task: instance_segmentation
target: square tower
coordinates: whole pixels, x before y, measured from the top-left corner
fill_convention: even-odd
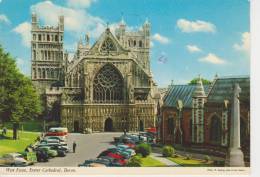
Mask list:
[[[64,23],[64,17],[60,15],[58,25],[57,27],[49,26],[40,26],[37,18],[36,14],[32,14],[32,28],[31,33],[32,37],[31,42],[31,78],[35,86],[39,89],[40,93],[43,93],[46,88],[54,86],[63,86],[63,80],[64,75],[63,70],[63,60],[64,56],[63,47]]]

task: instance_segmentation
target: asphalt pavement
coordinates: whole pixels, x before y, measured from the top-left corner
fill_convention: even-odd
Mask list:
[[[56,157],[49,160],[49,162],[43,162],[37,163],[33,166],[57,167],[76,167],[81,163],[88,159],[92,159],[97,157],[101,152],[109,147],[114,146],[110,143],[113,142],[113,137],[122,135],[124,133],[116,132],[117,133],[111,132],[112,133],[108,132],[104,133],[82,134],[70,133],[68,136],[68,143],[70,150],[66,157]],[[76,153],[72,153],[72,146],[74,140],[77,144],[76,149]]]

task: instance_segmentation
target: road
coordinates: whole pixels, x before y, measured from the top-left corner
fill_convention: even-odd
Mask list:
[[[51,159],[47,162],[36,163],[34,166],[56,167],[74,167],[88,159],[95,158],[97,157],[100,152],[112,146],[110,143],[113,141],[113,137],[122,135],[123,133],[112,133],[108,132],[110,133],[104,133],[82,134],[76,134],[72,133],[68,135],[68,144],[70,149],[72,149],[72,144],[74,140],[77,144],[76,153],[69,152],[66,157],[56,157],[52,159]]]

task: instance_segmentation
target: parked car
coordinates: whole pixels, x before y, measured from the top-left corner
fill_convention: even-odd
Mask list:
[[[91,159],[89,160],[85,160],[85,162],[82,162],[84,163],[77,165],[80,167],[105,167],[110,165],[110,161],[106,159]]]
[[[128,153],[115,148],[110,148],[112,149],[108,149],[102,152],[98,155],[98,159],[100,157],[106,156],[110,153],[118,154],[122,156],[124,158],[128,159],[132,156]]]
[[[36,152],[37,161],[40,162],[48,162],[49,160],[49,156],[47,152],[47,151],[40,149],[38,149],[34,152]]]
[[[50,148],[51,146],[51,150],[56,150],[58,154],[57,156],[60,157],[65,157],[66,155],[66,149],[59,145],[51,145]]]
[[[5,154],[1,157],[0,158],[0,166],[27,166],[33,163],[26,161],[28,160],[25,160],[22,154],[18,153],[8,153],[10,154]]]
[[[69,152],[69,148],[66,142],[60,142],[56,140],[47,140],[49,141],[45,140],[43,140],[36,146],[62,146],[59,148],[65,150],[65,152]]]
[[[58,154],[59,153],[55,150],[51,149],[51,147],[49,146],[43,145],[41,145],[37,147],[36,150],[42,150],[46,152],[47,152],[48,156],[51,157],[56,157]]]
[[[60,138],[61,139],[65,141],[67,140],[68,130],[67,128],[63,127],[52,127],[54,128],[50,128],[49,130],[45,135],[45,137],[51,136],[55,136]]]
[[[66,140],[58,136],[48,136],[44,137],[44,140],[51,141],[52,140],[56,140],[60,142],[65,142]]]

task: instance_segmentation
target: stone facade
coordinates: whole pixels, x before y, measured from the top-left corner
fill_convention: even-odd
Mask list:
[[[45,89],[44,96],[46,100],[46,106],[51,109],[54,105],[60,105],[60,111],[61,125],[68,127],[69,131],[79,132],[94,131],[122,131],[125,129],[129,131],[136,131],[155,126],[156,100],[157,89],[152,77],[150,69],[150,60],[149,56],[150,50],[150,24],[147,20],[138,31],[127,31],[125,22],[122,19],[114,35],[108,27],[91,47],[89,41],[89,36],[85,35],[85,41],[80,40],[76,51],[73,60],[69,62],[67,58],[67,54],[63,52],[63,57],[58,59],[62,61],[59,66],[64,77],[54,78],[61,83],[64,81],[64,86],[60,87],[54,87],[50,84],[44,85]],[[64,18],[60,17],[59,26],[57,30],[62,26],[61,37],[63,33],[64,25],[60,25]],[[32,79],[43,85],[45,80],[35,79],[33,74]],[[35,65],[32,61],[32,69],[34,72]],[[32,47],[32,58],[34,55],[34,51]],[[36,30],[32,30],[32,36],[34,34]],[[50,27],[49,31],[55,30]],[[60,47],[64,46],[61,43]],[[35,21],[33,16],[33,22]]]
[[[45,27],[40,26],[37,18],[36,14],[32,14],[32,27],[31,32],[32,36],[31,47],[31,74],[32,80],[35,85],[40,92],[40,93],[44,93],[45,89],[54,86],[62,86],[64,78],[64,71],[63,73],[64,67],[63,41],[64,29],[64,19],[62,15],[59,18],[58,26],[56,27],[45,26]]]

